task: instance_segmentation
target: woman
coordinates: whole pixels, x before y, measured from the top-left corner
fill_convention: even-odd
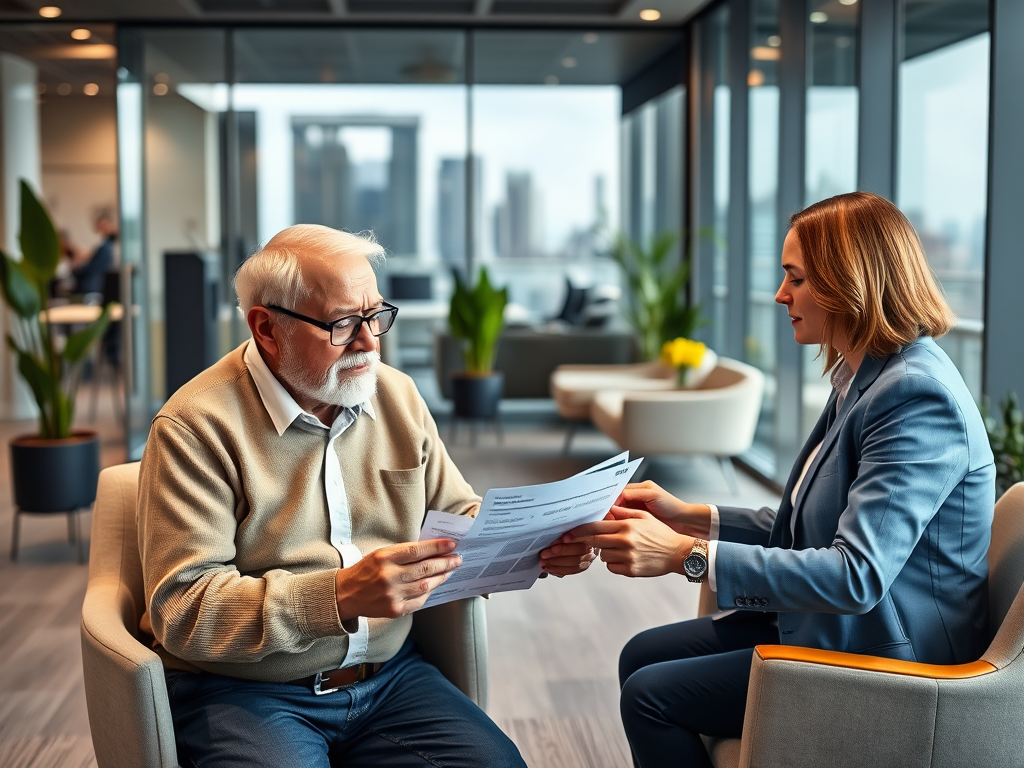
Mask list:
[[[832,396],[793,468],[779,510],[752,510],[684,503],[650,482],[629,485],[604,521],[580,527],[543,554],[555,565],[583,548],[596,547],[611,571],[633,577],[680,573],[693,581],[709,581],[722,614],[649,630],[633,638],[620,655],[621,712],[637,765],[711,766],[699,735],[740,736],[754,644],[782,643],[938,664],[962,663],[979,658],[987,640],[986,558],[994,499],[994,464],[980,414],[955,366],[933,340],[951,328],[953,316],[933,278],[913,227],[892,203],[869,193],[850,193],[822,201],[793,216],[782,254],[783,281],[775,300],[787,308],[797,343],[820,345],[833,387]]]

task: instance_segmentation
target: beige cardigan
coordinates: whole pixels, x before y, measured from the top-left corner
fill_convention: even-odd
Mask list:
[[[343,665],[348,647],[347,632],[338,615],[334,588],[341,557],[330,541],[330,523],[324,490],[323,463],[329,433],[317,434],[292,426],[279,437],[243,360],[244,344],[176,392],[155,418],[140,469],[138,528],[147,608],[140,625],[170,668],[207,671],[251,680],[286,681]],[[446,452],[429,411],[409,376],[380,364],[377,395],[373,398],[376,420],[363,415],[334,442],[351,513],[353,542],[364,555],[386,545],[417,540],[426,509],[475,514],[479,501]],[[369,620],[368,662],[386,661],[398,651],[409,633],[411,617]],[[344,622],[354,632],[357,623]]]

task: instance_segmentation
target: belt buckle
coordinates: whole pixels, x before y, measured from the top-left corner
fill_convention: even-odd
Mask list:
[[[314,694],[318,696],[329,694],[340,690],[342,686],[338,686],[331,688],[322,688],[323,680],[325,673],[323,672],[317,672],[314,678],[313,687]],[[325,674],[330,675],[330,671]]]

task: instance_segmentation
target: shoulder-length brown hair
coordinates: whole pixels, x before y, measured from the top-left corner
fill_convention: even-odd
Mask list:
[[[825,370],[831,369],[841,355],[829,342],[839,334],[846,339],[850,352],[864,352],[873,357],[887,356],[922,336],[938,337],[949,331],[956,319],[937,283],[914,227],[896,206],[884,198],[866,191],[840,195],[821,201],[792,216],[790,222],[803,250],[805,276],[811,297],[827,313],[823,328],[822,351],[825,355]]]

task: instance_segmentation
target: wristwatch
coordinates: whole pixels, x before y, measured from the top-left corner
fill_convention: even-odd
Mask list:
[[[689,581],[695,583],[702,583],[707,574],[708,564],[708,545],[707,541],[699,539],[695,539],[692,547],[689,553],[683,560],[683,568],[684,574]]]

